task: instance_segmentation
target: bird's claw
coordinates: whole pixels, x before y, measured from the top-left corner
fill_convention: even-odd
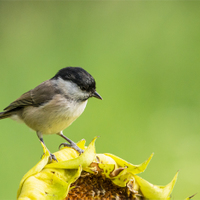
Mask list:
[[[59,146],[59,150],[63,144],[63,146],[66,146],[72,148],[77,151],[81,154],[85,151],[83,150],[76,145],[76,143],[70,143],[72,144],[65,143],[61,143]]]
[[[58,162],[58,161],[55,155],[51,153],[50,152],[49,160],[51,164],[52,160],[54,160]]]

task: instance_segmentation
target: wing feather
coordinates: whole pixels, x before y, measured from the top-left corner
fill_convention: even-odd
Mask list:
[[[26,106],[38,106],[47,102],[52,99],[54,95],[59,93],[55,86],[53,86],[49,80],[42,83],[35,88],[27,92],[22,95],[8,106],[3,110],[7,112],[18,108],[22,108]]]
[[[31,97],[31,90],[27,92],[22,95],[8,106],[3,110],[6,111],[10,111],[14,109],[19,107],[23,107],[28,105],[32,105],[33,103],[33,99]]]

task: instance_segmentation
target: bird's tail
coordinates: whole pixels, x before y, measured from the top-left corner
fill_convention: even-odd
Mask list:
[[[2,119],[7,118],[11,116],[11,113],[7,112],[0,112],[0,119]]]

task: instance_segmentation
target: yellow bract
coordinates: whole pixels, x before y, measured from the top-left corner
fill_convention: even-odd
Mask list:
[[[55,157],[56,156],[59,162],[48,164],[49,153],[45,146],[41,143],[43,147],[44,154],[40,162],[27,173],[20,182],[20,186],[18,190],[17,197],[19,200],[36,199],[40,199],[49,200],[53,198],[56,199],[63,199],[67,196],[71,183],[75,182],[78,177],[80,176],[83,166],[88,166],[94,160],[95,156],[95,150],[94,146],[95,138],[90,144],[83,154],[82,153],[79,157],[77,152],[70,148],[66,147],[55,153]],[[65,161],[61,161],[61,157],[63,160]]]
[[[79,155],[80,154],[73,149],[68,147],[63,148],[54,154],[59,162],[54,161],[48,165],[49,153],[45,146],[41,143],[43,147],[44,154],[42,158],[37,165],[30,170],[21,180],[17,195],[18,200],[37,199],[42,199],[46,200],[51,199],[64,199],[67,195],[70,189],[70,185],[76,181],[80,177],[82,170],[91,173],[98,173],[103,175],[108,178],[116,185],[123,187],[128,187],[130,191],[136,194],[140,191],[145,199],[169,199],[173,188],[177,178],[177,173],[169,184],[165,186],[158,186],[154,185],[143,179],[136,174],[144,172],[152,157],[153,153],[146,161],[139,165],[134,165],[114,155],[110,154],[95,154],[95,142],[96,138],[95,137],[88,147],[85,147],[85,141],[83,140],[76,144],[81,148],[85,150],[83,154]]]
[[[177,179],[178,171],[170,183],[165,186],[160,186],[154,185],[145,180],[138,176],[135,176],[135,179],[139,186],[141,191],[146,198],[148,199],[152,199],[152,200],[156,199],[160,199],[165,200],[170,199],[170,195],[173,189],[175,183]]]

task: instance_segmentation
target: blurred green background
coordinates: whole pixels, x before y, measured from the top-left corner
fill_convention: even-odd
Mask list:
[[[145,160],[154,152],[154,156],[147,169],[141,176],[153,184],[164,185],[171,181],[176,172],[180,170],[177,182],[173,191],[173,199],[183,199],[199,191],[200,185],[200,83],[200,2],[169,1],[165,2],[153,1],[149,2],[145,1],[108,1],[67,1],[65,2],[0,2],[0,89],[1,95],[0,102],[1,110],[23,93],[35,87],[43,81],[53,77],[58,70],[67,66],[81,66],[94,76],[97,83],[97,90],[104,100],[90,99],[86,109],[80,118],[64,131],[65,135],[76,142],[83,138],[87,139],[87,144],[96,136],[101,136],[96,143],[96,148],[98,153],[110,152],[134,164],[139,164]],[[20,180],[27,171],[38,162],[42,153],[42,149],[35,133],[23,125],[8,119],[0,121],[0,178],[0,199],[15,199]],[[59,144],[64,140],[56,135],[43,137],[48,147],[52,152],[57,151]],[[200,198],[198,193],[196,199]]]

